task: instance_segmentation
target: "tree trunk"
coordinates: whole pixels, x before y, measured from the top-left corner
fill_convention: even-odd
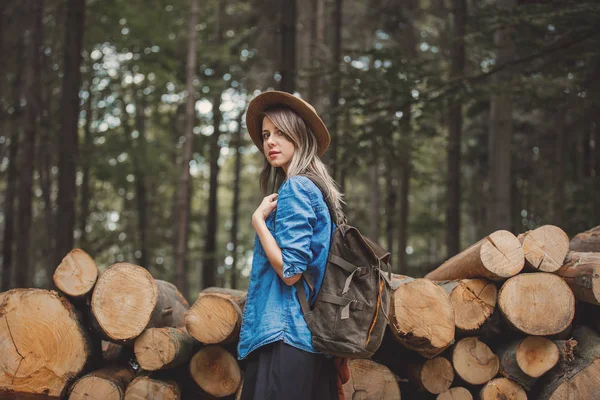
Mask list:
[[[94,260],[84,251],[80,249],[73,249],[64,257],[61,263],[56,269],[53,275],[53,282],[60,291],[68,296],[75,298],[81,298],[90,294],[99,276],[99,270]]]
[[[524,265],[524,258],[522,246],[515,236],[507,231],[496,231],[445,262],[441,266],[427,274],[425,278],[436,280],[447,280],[471,278],[483,278],[495,281],[499,281],[515,275],[520,272]]]
[[[578,252],[600,252],[600,225],[578,234],[571,239],[570,244],[570,250]]]
[[[195,382],[206,392],[213,396],[220,397],[228,396],[234,394],[237,390],[241,383],[242,377],[240,368],[236,360],[229,352],[218,346],[206,346],[196,353],[192,358],[190,362],[190,372]]]
[[[16,208],[15,199],[17,190],[18,172],[18,151],[21,134],[22,112],[21,102],[23,87],[23,81],[22,72],[24,68],[24,46],[22,33],[20,33],[16,53],[16,73],[13,82],[13,106],[12,123],[13,129],[10,137],[8,161],[7,174],[7,183],[4,196],[4,207],[3,214],[5,218],[3,237],[2,276],[2,286],[0,286],[0,291],[5,291],[12,287],[12,267],[13,251],[15,228],[13,219],[16,213]]]
[[[350,374],[349,381],[343,385],[344,398],[349,399],[389,400],[400,400],[401,396],[400,389],[393,373],[386,367],[366,359],[352,359],[348,361],[348,367]]]
[[[0,366],[0,392],[9,391],[18,396],[43,394],[55,399],[61,395],[74,377],[81,373],[91,353],[91,347],[85,330],[76,316],[73,306],[63,297],[56,292],[38,289],[14,289],[0,294],[3,321],[0,325],[0,352],[2,359]]]
[[[331,22],[333,38],[332,43],[332,68],[331,75],[332,79],[330,96],[331,118],[329,122],[329,131],[331,135],[331,144],[329,152],[330,167],[332,175],[336,180],[339,176],[338,153],[340,131],[338,130],[339,113],[339,101],[341,94],[341,72],[340,70],[342,58],[341,52],[342,46],[342,24],[343,0],[335,0],[331,16]]]
[[[396,288],[393,293],[389,313],[389,325],[396,340],[408,348],[417,352],[427,358],[433,358],[450,346],[454,339],[455,328],[453,307],[448,296],[444,290],[427,279],[413,279],[407,277],[403,279],[394,279],[392,286]]]
[[[468,337],[459,341],[454,347],[452,351],[452,362],[457,376],[470,385],[482,385],[494,377],[498,373],[499,367],[499,362],[498,358],[486,344],[474,337]]]
[[[58,165],[59,173],[56,224],[56,242],[55,265],[59,264],[62,259],[73,247],[73,234],[75,226],[76,173],[78,150],[79,93],[81,78],[81,55],[84,32],[85,0],[67,0],[67,10],[65,26],[64,74],[62,82],[61,113],[61,127],[57,140],[60,144]]]
[[[138,227],[140,250],[140,256],[138,259],[138,264],[149,270],[150,250],[148,239],[148,221],[149,217],[148,210],[148,196],[144,161],[147,159],[146,144],[145,107],[144,98],[140,96],[136,102],[135,126],[139,136],[136,139],[135,153],[133,156],[135,179],[135,188],[137,208]]]
[[[218,189],[218,176],[220,168],[218,162],[220,153],[219,140],[220,133],[221,113],[219,109],[221,104],[221,93],[219,92],[216,96],[213,102],[213,123],[214,131],[209,140],[210,146],[209,154],[210,164],[210,172],[208,209],[206,217],[206,230],[204,252],[204,259],[202,269],[202,287],[207,287],[216,286],[217,270],[218,263],[217,250],[218,212],[218,203],[217,199]]]
[[[87,233],[86,229],[88,217],[90,212],[91,189],[90,180],[91,159],[93,145],[92,140],[91,124],[93,117],[92,77],[89,78],[88,95],[85,104],[85,112],[86,116],[84,128],[84,136],[81,151],[83,157],[81,159],[82,179],[80,189],[80,204],[79,227],[80,232],[79,245],[82,248],[87,248]]]
[[[446,241],[448,258],[457,254],[460,250],[460,218],[461,184],[460,180],[462,116],[462,103],[460,97],[451,99],[448,114],[448,126],[449,130],[448,147],[448,168],[447,191],[448,200],[447,211],[447,234]],[[455,80],[462,79],[465,67],[465,45],[464,40],[466,25],[466,0],[453,0],[453,26],[451,54],[451,78]]]
[[[519,235],[518,238],[522,244],[525,258],[525,264],[529,270],[545,272],[555,272],[562,266],[569,249],[569,239],[565,232],[558,227],[551,225],[544,225],[532,231],[529,231]]]
[[[571,290],[564,280],[554,274],[544,273],[530,273],[518,275],[506,281],[498,293],[498,305],[503,315],[512,327],[528,335],[539,335],[543,336],[559,334],[569,327],[573,320],[575,312],[575,298]]]
[[[394,170],[392,167],[392,163],[396,164],[391,155],[387,160],[387,164],[385,173],[386,175],[386,211],[385,215],[386,225],[386,240],[387,250],[394,256],[394,233],[396,225],[396,215],[397,193],[397,186],[395,183],[395,175]]]
[[[369,210],[368,208],[370,222],[369,237],[374,241],[379,242],[380,214],[380,196],[379,173],[379,165],[375,148],[373,150],[373,163],[369,168],[369,177],[370,183],[369,198]],[[376,146],[374,142],[372,146]]]
[[[511,198],[511,169],[512,111],[512,103],[511,99],[512,87],[512,73],[509,68],[492,75],[492,81],[495,88],[490,100],[489,145],[489,163],[490,199],[488,203],[488,233],[501,229],[512,230]],[[499,27],[495,34],[494,41],[497,51],[495,65],[502,66],[513,59],[515,51],[511,36],[512,32],[511,27]],[[497,0],[497,7],[508,12],[516,6],[516,0]]]
[[[437,396],[436,400],[474,400],[471,394],[466,388],[462,387],[454,387],[442,393]]]
[[[24,108],[23,131],[23,140],[20,147],[21,155],[16,226],[16,252],[17,256],[15,266],[16,275],[15,283],[17,287],[31,287],[33,280],[33,266],[30,262],[30,234],[32,215],[32,202],[36,133],[38,129],[40,100],[38,96],[38,89],[40,82],[36,80],[39,76],[43,28],[42,18],[44,5],[43,1],[34,1],[32,5],[32,9],[29,20],[31,24],[25,33],[26,59],[24,75],[24,95],[26,102]]]
[[[400,182],[400,207],[398,229],[398,259],[397,263],[398,267],[397,271],[401,274],[406,273],[408,268],[406,256],[406,251],[408,240],[408,225],[409,207],[410,181],[412,173],[412,169],[411,152],[409,148],[410,144],[407,148],[407,153],[405,160],[402,162]],[[410,130],[410,113],[404,113],[409,122],[404,125],[407,130]],[[410,135],[410,132],[405,132],[406,136]]]
[[[578,300],[590,303],[596,305],[600,305],[600,253],[569,252],[565,260],[564,266],[557,271],[557,274],[565,280]]]
[[[526,390],[529,391],[538,378],[552,368],[558,363],[560,357],[560,353],[557,345],[549,339],[543,337],[533,336],[529,336],[524,339],[520,339],[506,344],[497,349],[497,354],[500,361],[500,374],[516,382]]]
[[[146,328],[170,326],[175,327],[184,327],[184,315],[189,307],[187,302],[175,286],[170,283],[154,279],[147,270],[139,266],[126,263],[118,263],[108,268],[100,277],[93,292],[91,304],[92,311],[103,333],[111,340],[119,342],[128,342],[139,336]]]
[[[194,349],[195,343],[194,339],[183,329],[168,327],[146,329],[135,341],[134,348],[136,359],[142,369],[148,371],[153,371],[175,367],[188,361],[192,354]]]
[[[181,173],[178,186],[177,205],[178,205],[177,216],[177,239],[175,255],[175,284],[186,297],[189,291],[188,287],[187,264],[188,231],[189,207],[189,195],[191,186],[189,164],[192,154],[193,129],[195,121],[195,96],[194,81],[196,74],[196,55],[197,39],[196,28],[199,11],[199,0],[191,0],[191,10],[189,19],[188,36],[187,69],[187,85],[186,90],[187,94],[186,111],[185,140],[183,148],[183,155],[181,163]]]
[[[598,382],[600,382],[600,338],[594,331],[584,326],[573,329],[573,337],[578,343],[574,350],[575,354],[573,361],[566,363],[561,363],[542,377],[538,382],[532,391],[538,400],[545,400],[590,399],[597,397],[598,389]]]
[[[280,22],[280,30],[281,34],[280,41],[280,73],[281,77],[280,84],[280,90],[293,94],[296,89],[296,0],[279,0]]]
[[[133,379],[127,387],[124,399],[127,400],[153,399],[170,400],[179,400],[181,397],[181,391],[179,385],[173,381],[165,381],[149,377],[144,375]]]
[[[238,240],[240,200],[241,181],[242,155],[240,151],[242,146],[242,126],[241,122],[242,112],[240,112],[237,128],[233,135],[233,146],[235,150],[235,160],[233,186],[232,217],[231,235],[230,240],[233,246],[231,253],[232,261],[230,279],[230,285],[232,289],[236,289],[238,285],[238,272],[237,268],[238,258]]]
[[[497,287],[492,283],[483,279],[462,279],[464,280],[439,282],[438,284],[448,293],[454,309],[456,330],[463,334],[473,335],[478,333],[489,319],[494,312],[497,300]]]
[[[127,386],[133,378],[133,373],[129,369],[118,366],[113,366],[94,371],[78,379],[69,391],[69,400],[93,400],[97,399],[108,400],[123,400]]]
[[[507,399],[516,400],[527,400],[527,394],[520,385],[506,378],[497,378],[488,382],[480,391],[480,400],[503,400]]]

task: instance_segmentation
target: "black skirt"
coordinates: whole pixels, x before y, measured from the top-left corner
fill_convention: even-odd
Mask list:
[[[336,371],[332,360],[324,355],[307,352],[286,344],[282,340],[259,348],[250,354],[245,369],[241,400],[338,400]]]

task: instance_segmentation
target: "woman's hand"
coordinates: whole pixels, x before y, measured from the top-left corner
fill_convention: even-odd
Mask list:
[[[270,214],[277,206],[277,198],[278,194],[276,193],[265,197],[259,206],[254,213],[252,217],[252,224],[255,228],[257,223],[263,223]]]

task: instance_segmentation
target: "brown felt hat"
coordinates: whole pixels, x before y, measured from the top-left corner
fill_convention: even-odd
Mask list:
[[[316,138],[319,157],[322,156],[328,147],[330,142],[330,136],[328,130],[314,108],[307,102],[286,92],[276,91],[268,91],[262,93],[254,98],[250,103],[246,115],[246,121],[247,129],[254,143],[262,153],[263,149],[262,142],[262,129],[263,113],[271,108],[282,107],[287,107],[299,115],[305,122]]]

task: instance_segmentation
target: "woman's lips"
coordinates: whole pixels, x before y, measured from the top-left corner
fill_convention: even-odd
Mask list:
[[[276,153],[269,153],[270,158],[274,158],[280,154],[279,152],[274,152]]]

